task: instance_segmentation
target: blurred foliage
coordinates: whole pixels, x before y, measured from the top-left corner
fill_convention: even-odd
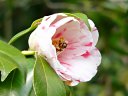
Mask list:
[[[97,75],[90,81],[86,83],[82,83],[72,89],[74,90],[76,96],[128,96],[128,0],[50,0],[17,0],[0,0],[0,39],[7,41],[14,35],[19,32],[29,27],[33,21],[46,15],[49,15],[54,13],[63,12],[81,12],[86,13],[88,17],[94,21],[99,31],[100,37],[99,36],[99,41],[97,46],[100,50],[102,54],[102,64],[99,66]],[[23,38],[18,40],[14,45],[21,50],[24,50],[28,48],[28,45],[26,41],[27,41],[29,34],[28,34]],[[23,42],[24,43],[19,43],[19,42]],[[25,45],[20,45],[23,44]]]

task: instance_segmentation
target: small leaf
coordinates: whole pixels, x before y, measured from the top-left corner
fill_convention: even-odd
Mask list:
[[[24,77],[21,72],[17,69],[16,69],[12,71],[11,72],[6,79],[6,81],[5,79],[2,83],[0,80],[0,96],[26,96],[23,90],[23,88],[22,88],[25,83],[24,78]]]
[[[27,71],[26,78],[26,82],[23,88],[24,92],[25,94],[26,92],[26,96],[29,96],[31,93],[32,88],[33,90],[32,86],[33,74],[33,70],[35,63],[35,58],[31,57],[27,58],[27,60],[28,64],[26,65]],[[35,95],[34,94],[34,96],[35,96]]]
[[[85,22],[85,23],[88,27],[91,32],[91,29],[90,24],[89,24],[87,15],[86,15],[82,13],[65,13],[66,15],[74,17],[79,18]]]
[[[15,69],[18,68],[18,67],[15,61],[10,57],[2,53],[0,53],[0,65],[1,77],[1,81],[4,81],[10,72]]]
[[[0,42],[0,70],[2,74],[1,73],[2,77],[1,75],[2,81],[4,81],[8,75],[13,69],[20,68],[23,73],[25,71],[24,66],[26,65],[25,58],[18,49],[14,48],[14,47],[7,44],[1,41]]]
[[[33,85],[36,96],[66,96],[66,91],[65,87],[63,83],[58,76],[54,71],[49,65],[42,57],[38,56],[37,57],[36,64],[34,68],[34,80]]]
[[[9,42],[8,44],[11,44],[19,38],[28,33],[35,29],[41,21],[43,19],[41,18],[36,20],[35,20],[30,27],[30,28],[27,29],[20,32],[13,37],[12,38]]]
[[[34,91],[33,88],[32,89],[29,95],[27,96],[36,96]]]
[[[28,96],[27,94],[30,92],[32,84],[32,82],[30,82],[28,83],[26,79],[28,77],[25,77],[25,73],[30,73],[27,71],[31,70],[27,67],[26,66],[30,64],[31,64],[31,63],[27,61],[25,57],[22,55],[20,51],[12,46],[7,44],[4,42],[0,41],[0,67],[2,82],[0,80],[0,96]],[[30,81],[32,81],[32,79],[33,78],[28,78],[31,79]],[[26,75],[30,77],[28,74]],[[28,62],[29,64],[26,63]]]

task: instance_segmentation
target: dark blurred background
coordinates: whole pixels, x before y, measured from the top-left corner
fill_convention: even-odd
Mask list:
[[[33,21],[46,15],[49,15],[54,13],[65,12],[81,12],[86,13],[88,17],[94,21],[99,31],[100,37],[97,46],[100,50],[102,55],[102,62],[98,69],[98,72],[96,76],[90,81],[86,83],[82,83],[75,87],[73,87],[74,92],[74,96],[128,96],[128,0],[0,0],[0,39],[6,41],[7,43],[9,39],[17,33],[29,27]],[[15,42],[14,45],[15,46],[21,50],[27,49],[28,47],[27,41],[28,39],[29,33],[22,38]]]

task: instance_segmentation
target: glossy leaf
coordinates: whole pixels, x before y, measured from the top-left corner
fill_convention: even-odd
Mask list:
[[[27,58],[27,59],[23,56],[19,50],[1,41],[0,42],[0,68],[2,81],[0,81],[0,96],[29,96],[32,88],[33,71],[33,67],[35,63],[35,60],[32,58]]]
[[[0,96],[26,96],[24,90],[23,89],[24,83],[25,85],[24,77],[21,72],[17,69],[14,70],[10,73],[6,79],[6,80],[3,81],[5,82],[0,82]]]
[[[18,39],[24,35],[30,32],[36,28],[40,22],[41,22],[42,18],[35,20],[30,27],[30,28],[27,29],[20,32],[13,37],[9,42],[9,44],[11,44]]]
[[[33,88],[32,87],[30,94],[27,96],[36,96]]]
[[[34,80],[33,84],[34,83],[33,85],[36,96],[66,96],[66,91],[65,87],[63,83],[58,76],[54,71],[49,65],[42,57],[38,56],[36,62],[36,64],[34,70]]]
[[[25,68],[24,67],[26,64],[25,60],[27,60],[25,58],[18,49],[14,48],[14,47],[7,44],[1,41],[0,42],[0,69],[2,74],[1,75],[2,81],[4,81],[8,75],[12,70],[16,68],[20,68],[22,72],[22,74],[24,74]]]
[[[35,62],[35,59],[32,57],[28,58],[27,59],[27,63],[29,64],[26,65],[27,71],[26,77],[26,81],[24,86],[23,89],[26,94],[26,96],[30,96],[32,89],[33,91],[32,85],[33,81],[32,83],[33,77],[33,70]],[[36,95],[31,95],[34,96]]]
[[[18,68],[18,67],[15,61],[10,57],[2,53],[0,53],[0,65],[1,77],[1,81],[4,81],[10,72],[15,69]]]

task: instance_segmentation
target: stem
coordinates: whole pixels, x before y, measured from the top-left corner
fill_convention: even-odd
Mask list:
[[[35,55],[36,52],[34,51],[22,51],[21,53],[24,55]]]

